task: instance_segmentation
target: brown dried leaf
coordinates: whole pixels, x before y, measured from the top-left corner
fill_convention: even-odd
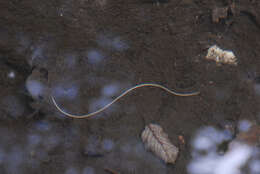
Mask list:
[[[248,131],[244,132],[240,132],[234,140],[230,143],[229,148],[233,148],[231,147],[233,146],[237,143],[244,143],[251,146],[256,146],[260,145],[260,126],[258,125],[253,125]]]
[[[171,163],[174,164],[175,162],[179,151],[177,147],[172,144],[169,139],[168,136],[159,125],[153,124],[149,124],[149,125],[145,127],[145,129],[142,133],[141,137],[147,149],[151,150],[154,153],[164,161],[167,163]]]

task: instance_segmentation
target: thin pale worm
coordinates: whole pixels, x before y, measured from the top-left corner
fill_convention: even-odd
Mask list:
[[[144,84],[140,84],[128,89],[129,90],[127,90],[114,99],[114,100],[107,104],[103,107],[93,112],[87,114],[81,115],[77,115],[68,113],[62,110],[58,105],[53,96],[51,96],[51,98],[55,106],[60,112],[69,117],[74,118],[80,119],[89,118],[96,115],[100,113],[109,107],[114,103],[124,96],[128,93],[138,88],[145,87],[156,87],[164,90],[169,93],[173,95],[180,96],[194,96],[199,94],[201,92],[183,93],[179,93],[171,90],[161,85],[152,83],[142,83]]]

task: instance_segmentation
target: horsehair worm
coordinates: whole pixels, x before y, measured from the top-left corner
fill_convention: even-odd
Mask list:
[[[128,93],[138,88],[145,87],[154,87],[162,89],[169,93],[173,95],[186,97],[187,96],[194,96],[199,94],[201,92],[183,93],[179,93],[171,90],[161,85],[153,83],[142,83],[128,89],[117,97],[114,100],[107,104],[103,107],[93,112],[87,114],[81,115],[77,115],[68,113],[62,110],[58,105],[53,96],[51,96],[52,101],[57,109],[62,113],[67,116],[73,118],[82,119],[87,118],[91,118],[89,117],[95,116],[95,115],[100,113],[109,107],[114,103],[124,96]]]

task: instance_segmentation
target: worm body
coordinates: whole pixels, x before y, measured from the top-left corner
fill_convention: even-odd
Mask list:
[[[52,95],[51,97],[52,101],[57,109],[62,113],[67,116],[73,118],[81,119],[88,118],[89,118],[98,114],[102,112],[116,102],[121,98],[130,92],[136,89],[143,87],[154,87],[162,89],[167,92],[173,95],[185,97],[188,96],[194,96],[199,94],[199,92],[185,93],[179,93],[169,89],[161,85],[153,83],[142,83],[128,89],[121,94],[112,101],[111,102],[107,104],[103,107],[93,112],[87,114],[81,115],[79,115],[71,114],[62,110],[58,105],[54,97]]]

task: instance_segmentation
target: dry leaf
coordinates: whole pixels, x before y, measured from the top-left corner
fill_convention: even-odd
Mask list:
[[[222,63],[224,64],[237,65],[237,60],[233,52],[231,51],[223,50],[216,45],[214,45],[208,49],[208,52],[206,58],[207,59],[216,61],[218,64],[222,64]]]
[[[252,146],[256,146],[260,145],[260,126],[258,125],[253,125],[249,130],[244,132],[240,132],[234,140],[230,142],[229,147],[230,148],[231,148],[237,144],[238,143],[242,143]]]
[[[146,126],[144,131],[143,131],[141,136],[144,143],[146,147],[167,163],[171,163],[174,164],[175,162],[179,151],[178,148],[173,145],[170,141],[168,137],[168,136],[159,125],[153,124],[148,124],[150,125]]]

